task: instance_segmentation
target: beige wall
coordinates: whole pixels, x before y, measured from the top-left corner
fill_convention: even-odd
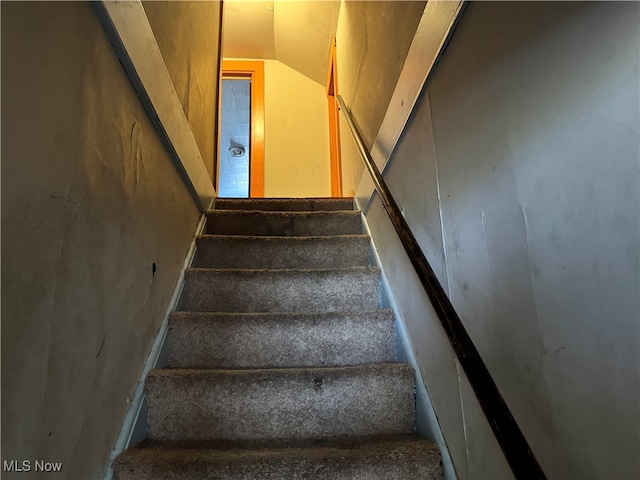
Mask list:
[[[154,0],[142,2],[168,70],[211,179],[213,178],[216,154],[216,115],[218,99],[218,71],[219,27],[222,5],[221,1],[177,1]]]
[[[46,478],[100,478],[121,427],[134,388],[166,310],[200,215],[131,85],[89,2],[14,2],[2,4],[2,450],[2,459],[63,461],[61,474],[46,474]],[[212,110],[203,109],[200,124],[211,124]],[[24,474],[3,473],[2,478],[26,478]],[[31,471],[29,478],[44,478]]]
[[[315,197],[330,196],[329,130],[328,125],[328,108],[325,88],[305,76],[276,60],[265,60],[265,197]]]
[[[338,91],[350,110],[367,146],[371,148],[374,142],[393,92],[426,3],[422,1],[347,1],[343,0],[341,4],[336,35],[337,51]],[[354,195],[363,172],[362,162],[355,148],[345,121],[341,120],[340,126],[342,143],[343,191],[345,195]]]

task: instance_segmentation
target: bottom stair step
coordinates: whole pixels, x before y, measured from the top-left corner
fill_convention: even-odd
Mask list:
[[[240,448],[228,447],[215,449],[202,445],[195,447],[185,444],[147,444],[129,450],[119,457],[114,467],[114,479],[119,480],[156,480],[193,479],[245,480],[266,479],[281,480],[298,479],[337,480],[443,480],[443,472],[440,454],[433,443],[413,435],[399,435],[352,439],[318,441],[303,446],[266,446],[250,448]]]

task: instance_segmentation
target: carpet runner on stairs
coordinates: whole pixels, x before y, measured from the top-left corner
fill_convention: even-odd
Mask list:
[[[415,374],[409,366],[395,362],[393,312],[380,307],[380,269],[369,266],[369,240],[363,233],[360,213],[353,210],[353,199],[216,199],[216,209],[208,213],[205,234],[198,238],[196,260],[185,276],[184,309],[170,315],[168,339],[169,368],[153,370],[144,384],[148,408],[147,439],[119,456],[114,464],[115,480],[211,479],[238,480],[260,479],[403,480],[444,478],[438,447],[415,434]]]

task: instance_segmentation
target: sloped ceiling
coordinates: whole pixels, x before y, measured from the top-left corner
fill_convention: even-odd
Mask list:
[[[247,58],[276,59],[276,51],[274,37],[274,1],[253,1],[227,0],[223,2],[224,8],[224,24],[223,57],[230,58]]]
[[[227,58],[243,58],[276,59],[324,86],[326,82],[332,38],[336,31],[340,4],[339,0],[297,1],[282,0],[264,1],[226,0],[224,4],[224,44],[223,56]]]

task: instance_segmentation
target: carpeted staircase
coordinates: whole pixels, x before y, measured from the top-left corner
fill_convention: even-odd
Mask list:
[[[145,382],[148,407],[147,440],[123,453],[115,462],[114,473],[117,480],[206,479],[349,479],[372,480],[442,479],[442,465],[437,447],[414,434],[414,372],[409,366],[395,362],[393,312],[380,308],[380,269],[369,266],[369,239],[363,234],[360,213],[353,210],[353,199],[217,199],[216,209],[208,214],[206,234],[197,239],[196,267],[186,270],[184,310],[172,313],[169,325],[169,368],[152,371]]]

